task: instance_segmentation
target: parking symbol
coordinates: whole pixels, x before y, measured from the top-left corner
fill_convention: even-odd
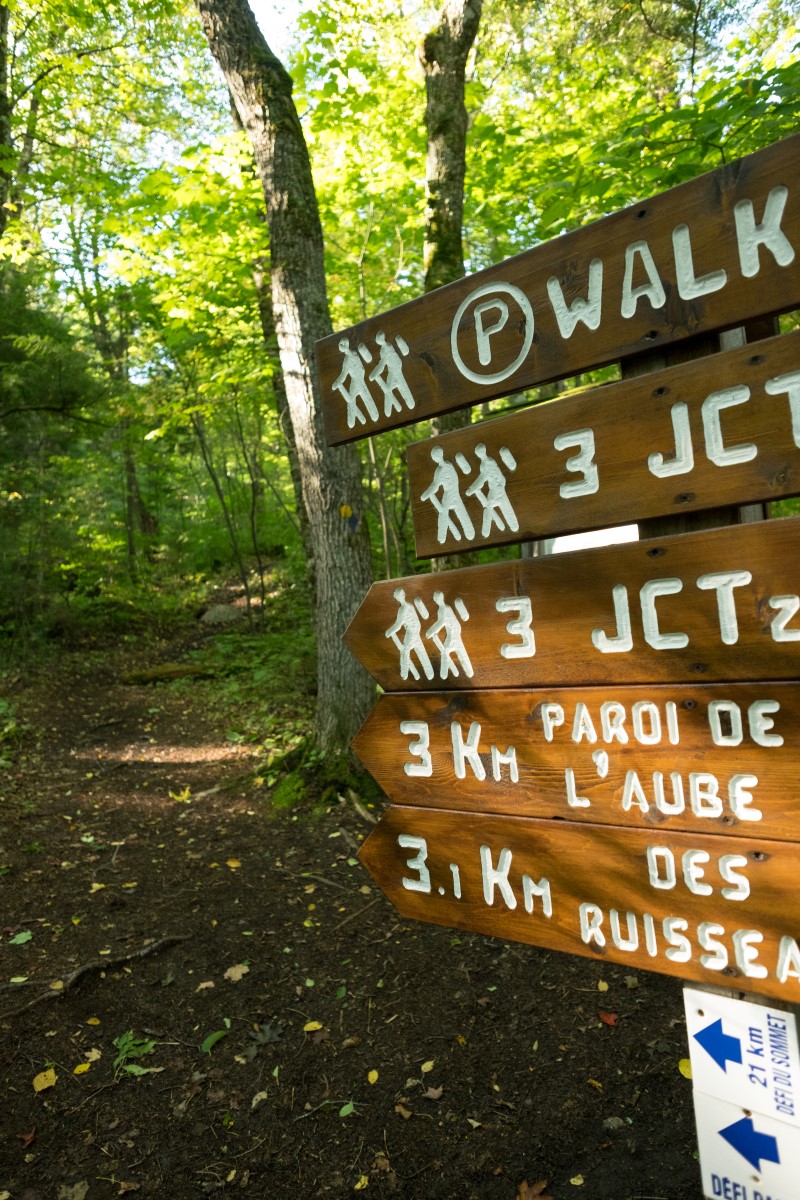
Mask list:
[[[470,293],[458,308],[451,329],[451,350],[455,364],[464,377],[479,384],[495,384],[507,379],[517,370],[527,356],[533,341],[534,325],[533,310],[525,294],[516,286],[502,282],[482,285]],[[504,330],[508,332],[505,338],[500,337]],[[516,336],[507,336],[516,329]]]

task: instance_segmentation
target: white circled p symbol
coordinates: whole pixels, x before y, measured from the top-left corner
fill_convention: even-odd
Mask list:
[[[451,328],[451,350],[454,362],[463,376],[473,382],[485,385],[502,382],[516,371],[527,355],[532,344],[534,331],[534,316],[530,301],[517,286],[503,282],[481,285],[469,294],[457,309]],[[494,325],[487,328],[476,323],[476,333],[480,361],[490,365],[491,361],[490,343],[492,334],[505,327],[508,316],[508,307],[499,296],[508,295],[519,305],[525,319],[525,331],[522,347],[509,365],[497,371],[480,374],[474,371],[463,361],[458,346],[459,323],[470,305],[483,297],[495,297],[494,302],[490,300],[478,306],[478,310],[488,311],[495,310],[498,315]]]

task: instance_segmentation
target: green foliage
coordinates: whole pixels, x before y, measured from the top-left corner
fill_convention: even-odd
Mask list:
[[[140,1076],[152,1073],[158,1069],[152,1068],[146,1068],[134,1060],[153,1054],[157,1044],[154,1040],[141,1037],[132,1030],[129,1030],[113,1040],[113,1045],[118,1052],[112,1064],[116,1079],[123,1072],[136,1076]]]
[[[74,637],[101,624],[124,636],[148,612],[166,621],[234,564],[253,599],[259,637],[221,636],[212,655],[233,655],[222,685],[233,735],[264,746],[266,780],[279,783],[278,758],[297,743],[312,704],[314,647],[306,598],[299,598],[290,620],[272,598],[269,562],[280,552],[293,580],[305,569],[276,391],[277,347],[265,303],[270,251],[260,186],[246,137],[230,131],[229,107],[189,0],[106,3],[102,0],[18,0],[10,7],[10,133],[0,151],[0,396],[0,638],[4,652],[12,641]],[[800,114],[800,61],[795,1],[671,0],[487,0],[465,87],[469,114],[465,228],[468,268],[475,270],[796,131]],[[291,70],[312,160],[326,237],[329,296],[334,324],[340,327],[409,299],[421,291],[425,180],[424,82],[415,49],[437,18],[439,6],[321,0],[301,12]],[[426,430],[387,432],[362,446],[375,574],[391,577],[427,568],[414,557],[404,446]],[[308,762],[304,779],[322,792],[336,781],[316,779]],[[530,393],[525,403],[551,396],[551,387]],[[268,689],[279,677],[284,696]]]

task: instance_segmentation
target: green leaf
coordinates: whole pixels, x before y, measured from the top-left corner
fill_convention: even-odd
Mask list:
[[[339,1111],[339,1116],[343,1118],[353,1114],[355,1107],[354,1102],[351,1100],[344,1104]]]
[[[211,1033],[205,1038],[200,1047],[202,1052],[210,1054],[212,1049],[217,1042],[228,1035],[230,1029],[222,1029]]]
[[[32,940],[33,935],[31,931],[24,930],[9,939],[9,944],[14,945],[19,945],[24,944]]]

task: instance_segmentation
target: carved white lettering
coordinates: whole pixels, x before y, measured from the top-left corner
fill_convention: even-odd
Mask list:
[[[486,770],[479,756],[478,747],[481,731],[481,726],[477,721],[471,724],[465,741],[461,725],[457,722],[451,722],[451,737],[454,760],[454,767],[457,778],[462,779],[466,777],[466,766],[468,762],[476,778],[482,781],[486,776]]]
[[[675,451],[669,459],[661,452],[652,453],[648,459],[648,468],[653,475],[659,478],[665,478],[688,473],[694,467],[694,456],[687,403],[679,402],[672,406],[671,413]]]
[[[720,290],[726,284],[727,275],[724,269],[718,269],[698,278],[695,274],[689,227],[685,224],[680,224],[673,229],[672,238],[679,296],[685,300],[692,300]]]
[[[557,435],[554,439],[554,448],[560,452],[577,446],[579,452],[567,459],[565,465],[568,471],[583,476],[579,481],[571,481],[560,485],[559,492],[560,496],[565,499],[596,493],[599,489],[598,469],[594,461],[595,448],[594,433],[592,429],[587,428]]]
[[[565,771],[565,780],[568,806],[575,808],[583,808],[591,806],[588,798],[578,795],[576,787],[574,770],[568,767]]]
[[[646,240],[641,240],[627,246],[625,253],[625,265],[620,314],[626,319],[634,316],[640,299],[647,299],[655,310],[665,305],[666,295],[649,246]],[[633,280],[638,258],[647,277],[647,282],[634,287]]]
[[[403,767],[405,775],[412,776],[430,777],[433,771],[432,761],[429,749],[430,740],[428,722],[407,720],[400,723],[401,734],[415,738],[408,746],[409,753],[419,758],[420,762],[405,762]]]
[[[786,629],[787,624],[797,613],[800,608],[800,596],[793,594],[771,596],[768,602],[770,607],[776,610],[776,615],[771,622],[770,629],[772,639],[776,642],[792,642],[800,640],[800,628]]]
[[[763,246],[769,250],[779,266],[789,266],[795,258],[794,249],[780,226],[788,196],[788,188],[782,184],[770,189],[765,206],[762,222],[756,223],[753,202],[744,198],[734,205],[734,216],[742,275],[746,278],[752,278],[758,274],[760,267],[759,247]]]
[[[738,624],[733,593],[733,588],[745,586],[753,580],[750,571],[733,571],[708,573],[699,577],[696,582],[699,590],[716,590],[717,594],[719,623],[721,639],[725,645],[734,645],[738,640]]]
[[[658,597],[681,593],[684,583],[678,578],[664,578],[646,581],[640,590],[640,599],[645,640],[655,650],[664,650],[684,648],[688,643],[688,635],[684,633],[662,633],[659,627],[659,620],[655,602]]]
[[[411,835],[401,834],[398,838],[398,843],[402,849],[410,849],[419,851],[414,857],[407,860],[406,864],[408,868],[417,872],[417,879],[402,877],[401,882],[403,887],[407,890],[428,894],[431,890],[429,870],[425,864],[428,852],[426,840]]]
[[[541,899],[543,914],[548,918],[552,916],[553,907],[550,883],[547,878],[542,878],[536,883],[528,874],[522,874],[522,880],[523,896],[525,909],[530,915],[534,910],[535,897]]]
[[[578,323],[582,322],[590,331],[595,331],[600,327],[602,305],[603,261],[595,258],[589,264],[588,294],[586,298],[577,295],[570,306],[566,301],[561,283],[555,275],[547,280],[547,291],[556,319],[561,336],[566,340],[571,337]]]
[[[770,395],[787,394],[789,399],[792,434],[795,446],[800,448],[800,371],[793,371],[774,377],[766,382],[764,386],[766,393]]]
[[[742,385],[713,392],[704,400],[701,411],[704,431],[706,452],[709,459],[713,464],[722,467],[750,461],[758,455],[757,447],[752,443],[743,443],[730,447],[725,447],[723,440],[720,417],[720,413],[723,409],[747,403],[750,396],[750,389]]]
[[[624,585],[614,585],[612,592],[616,630],[616,634],[610,636],[598,627],[592,631],[591,638],[593,645],[603,653],[622,653],[630,651],[633,646],[633,640],[628,591]]]
[[[487,905],[494,905],[495,890],[499,890],[502,897],[507,907],[512,910],[517,907],[517,900],[509,881],[508,876],[512,861],[512,854],[509,848],[504,848],[500,852],[496,869],[492,862],[492,853],[490,847],[483,844],[480,848],[480,855],[484,898]]]
[[[509,620],[505,628],[509,635],[519,638],[519,642],[502,643],[500,650],[501,658],[512,659],[531,657],[535,655],[535,640],[532,625],[532,607],[530,597],[514,597],[499,598],[495,606],[498,613],[518,613],[516,619]]]
[[[762,965],[757,965],[758,950],[757,945],[763,942],[763,934],[754,930],[736,930],[732,936],[736,963],[740,970],[747,976],[757,978],[765,978],[768,974],[767,968]]]

